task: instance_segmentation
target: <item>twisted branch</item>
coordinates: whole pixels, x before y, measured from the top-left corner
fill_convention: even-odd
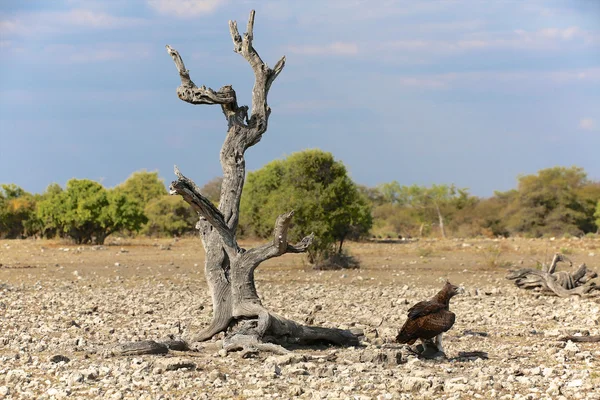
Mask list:
[[[186,202],[187,202],[219,232],[224,242],[231,248],[239,250],[235,237],[235,233],[230,229],[225,221],[222,213],[214,206],[210,200],[203,196],[200,192],[200,188],[190,179],[184,176],[175,165],[174,170],[179,180],[171,182],[170,189],[170,195],[177,194],[182,196]]]
[[[588,270],[586,264],[581,264],[575,272],[556,271],[558,262],[565,261],[572,265],[572,262],[562,255],[556,252],[550,265],[543,265],[541,270],[531,269],[522,269],[510,272],[505,278],[515,281],[515,285],[521,288],[545,291],[550,292],[560,297],[568,297],[572,295],[576,295],[584,297],[591,297],[595,295],[594,291],[600,290],[600,287],[596,286],[591,280],[598,276],[594,271]]]
[[[294,211],[290,211],[279,216],[276,221],[273,233],[273,242],[248,250],[243,256],[256,266],[264,261],[274,257],[280,256],[286,253],[298,253],[305,252],[312,243],[314,239],[314,232],[304,238],[298,243],[294,245],[287,243],[287,237]]]

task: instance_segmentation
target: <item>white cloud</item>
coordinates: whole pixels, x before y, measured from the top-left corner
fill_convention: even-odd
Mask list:
[[[282,114],[298,114],[311,113],[321,111],[326,112],[326,110],[337,109],[343,107],[348,107],[347,103],[336,101],[337,100],[314,99],[309,100],[303,100],[278,103],[274,103],[274,108],[277,108]]]
[[[322,45],[313,45],[297,46],[293,45],[288,47],[288,50],[293,53],[307,55],[335,55],[350,56],[358,54],[358,47],[356,43],[346,42],[333,42],[333,43]]]
[[[526,90],[532,86],[539,85],[546,87],[550,85],[561,85],[579,83],[586,85],[600,83],[600,68],[593,69],[573,70],[541,71],[491,71],[457,72],[434,74],[403,75],[395,74],[386,80],[401,87],[408,87],[424,89],[473,88],[481,89],[488,88],[493,89],[498,87],[509,90]],[[580,128],[585,129],[581,123]]]
[[[120,17],[114,16],[101,11],[93,11],[85,9],[74,9],[69,11],[48,12],[22,13],[7,19],[0,20],[0,31],[4,36],[15,35],[50,34],[63,32],[73,29],[107,29],[128,27],[139,25],[145,21],[138,18]]]
[[[452,40],[408,39],[391,41],[378,46],[364,46],[368,48],[391,48],[411,52],[425,52],[431,55],[455,54],[484,49],[533,50],[552,50],[572,48],[577,45],[588,46],[598,42],[597,35],[580,29],[579,27],[574,26],[565,29],[551,28],[546,28],[535,31],[527,31],[520,29],[510,32],[492,34],[484,32],[467,34]]]
[[[120,43],[103,43],[99,44],[75,46],[73,45],[59,44],[44,46],[45,61],[53,61],[58,63],[75,64],[101,62],[111,61],[123,59],[139,59],[149,56],[149,51],[145,45],[128,44]]]
[[[591,131],[596,129],[596,121],[591,118],[582,118],[579,123],[579,128],[583,130]]]
[[[598,34],[593,32],[583,30],[575,25],[564,29],[554,28],[546,28],[535,31],[528,31],[520,29],[514,31],[515,37],[509,37],[498,41],[497,45],[522,49],[555,49],[561,47],[570,47],[574,45],[580,45],[587,46],[596,44],[598,41]]]
[[[228,0],[148,0],[148,3],[153,9],[162,14],[172,15],[181,18],[185,18],[196,17],[200,15],[205,15],[213,13],[215,10],[225,4]]]

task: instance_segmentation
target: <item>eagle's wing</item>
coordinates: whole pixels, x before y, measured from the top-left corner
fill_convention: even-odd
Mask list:
[[[455,314],[447,310],[440,310],[420,318],[416,321],[418,325],[420,330],[425,331],[436,336],[441,333],[448,331],[454,324],[455,320]]]
[[[444,304],[439,303],[430,301],[423,301],[416,304],[408,310],[408,319],[413,320],[423,316],[428,315],[439,312],[445,308]]]
[[[430,304],[429,307],[425,307],[420,310],[424,313],[437,308],[437,311],[432,312],[417,316],[413,318],[409,317],[404,323],[395,340],[400,343],[404,343],[413,344],[416,339],[430,339],[440,334],[449,330],[453,325],[455,321],[455,314],[443,308],[445,307],[438,308]]]

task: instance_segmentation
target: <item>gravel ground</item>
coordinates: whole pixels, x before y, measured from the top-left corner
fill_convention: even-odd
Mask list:
[[[548,242],[467,243],[454,241],[426,244],[353,245],[351,250],[363,260],[363,270],[317,272],[307,268],[299,257],[286,257],[268,264],[257,274],[257,285],[266,306],[278,313],[301,322],[319,305],[323,310],[313,313],[315,325],[363,329],[365,336],[360,348],[299,348],[284,356],[262,353],[249,358],[220,350],[220,337],[205,343],[198,352],[171,352],[167,355],[111,356],[105,350],[117,343],[162,338],[169,334],[180,335],[196,330],[209,323],[211,310],[201,267],[203,261],[196,240],[120,243],[111,246],[79,247],[44,241],[0,241],[0,399],[51,399],[76,398],[139,399],[281,399],[294,398],[319,399],[600,399],[600,343],[564,343],[557,339],[566,334],[600,335],[600,305],[599,300],[542,296],[517,289],[504,278],[509,263],[529,263],[529,258],[550,252]],[[466,294],[453,298],[450,309],[458,315],[455,325],[443,338],[448,360],[419,360],[393,341],[410,305],[434,295],[446,277],[466,288]],[[583,259],[593,268],[599,241],[561,242],[551,246],[572,249],[572,260]],[[463,351],[482,351],[488,353],[489,359],[468,359],[457,357]],[[499,247],[504,254],[491,265],[489,254]]]

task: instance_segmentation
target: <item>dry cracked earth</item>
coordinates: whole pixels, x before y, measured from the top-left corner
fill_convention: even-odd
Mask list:
[[[211,305],[202,271],[203,253],[199,240],[138,240],[120,239],[103,246],[77,246],[56,241],[0,241],[0,399],[276,399],[600,399],[600,343],[567,343],[557,340],[565,334],[600,335],[600,303],[598,299],[558,298],[520,290],[504,277],[510,268],[534,265],[536,261],[548,261],[555,251],[566,253],[577,265],[583,262],[600,273],[600,239],[524,240],[462,240],[351,244],[349,248],[362,262],[361,270],[315,271],[305,264],[301,255],[288,255],[267,262],[257,270],[257,286],[266,306],[281,315],[322,326],[363,329],[365,335],[359,348],[316,347],[295,349],[287,355],[253,354],[248,358],[221,350],[219,337],[203,344],[197,353],[171,351],[168,355],[112,356],[106,350],[118,343],[192,334],[210,321]],[[458,315],[454,326],[443,338],[448,360],[420,360],[393,342],[410,306],[435,294],[445,278],[466,288],[466,293],[453,299],[450,308]],[[489,358],[458,358],[460,352],[485,351]]]

